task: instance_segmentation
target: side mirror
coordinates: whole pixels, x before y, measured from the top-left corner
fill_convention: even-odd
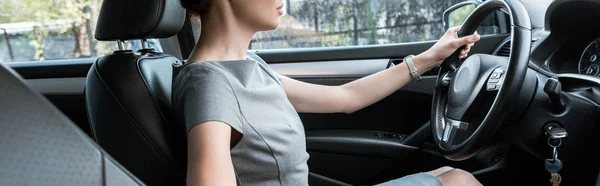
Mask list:
[[[466,1],[459,3],[456,4],[444,11],[443,15],[443,19],[445,30],[447,30],[451,27],[458,26],[456,25],[461,25],[477,6],[481,4],[483,2],[476,0],[472,0],[474,1]]]

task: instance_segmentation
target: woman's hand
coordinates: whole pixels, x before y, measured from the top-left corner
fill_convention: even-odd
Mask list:
[[[438,66],[448,57],[452,54],[459,48],[464,45],[465,47],[460,53],[459,58],[466,58],[473,44],[481,38],[476,31],[474,34],[466,36],[459,38],[457,34],[461,26],[457,26],[448,29],[446,33],[428,50],[418,55],[424,62],[431,64],[426,66]]]
[[[312,84],[296,80],[282,76],[281,81],[285,91],[286,95],[296,110],[303,113],[352,113],[379,101],[393,93],[413,80],[407,65],[403,63],[399,65],[339,86],[329,86]],[[457,33],[460,27],[454,27],[449,29],[441,39],[432,47],[425,52],[413,57],[413,62],[418,72],[422,74],[432,68],[441,64],[445,58],[449,56],[462,46],[467,45],[460,55],[462,58],[466,57],[473,43],[479,40],[479,35],[475,34],[458,39]]]

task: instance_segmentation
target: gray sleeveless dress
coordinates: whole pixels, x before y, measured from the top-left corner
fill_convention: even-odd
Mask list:
[[[189,62],[183,66],[173,83],[173,106],[176,113],[181,113],[180,117],[185,124],[187,131],[198,124],[208,121],[223,121],[244,136],[231,151],[232,160],[237,177],[238,185],[260,186],[281,185],[308,185],[308,170],[307,161],[309,156],[306,150],[304,129],[301,121],[297,113],[287,98],[276,73],[270,69],[268,65],[257,56],[250,54],[247,60],[214,62],[213,61]]]
[[[220,121],[229,125],[244,136],[231,151],[231,155],[238,185],[251,186],[304,186],[308,185],[308,170],[307,161],[309,156],[306,150],[305,134],[302,123],[296,111],[288,100],[277,74],[259,56],[249,52],[246,60],[228,61],[190,61],[182,66],[174,80],[172,94],[174,111],[179,114],[178,118],[185,124],[187,133],[192,127],[207,121]]]

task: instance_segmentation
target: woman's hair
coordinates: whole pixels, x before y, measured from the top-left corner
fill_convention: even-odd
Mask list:
[[[186,9],[187,13],[193,18],[197,19],[199,21],[201,17],[208,13],[210,8],[211,8],[213,0],[180,0],[180,3],[183,8]]]

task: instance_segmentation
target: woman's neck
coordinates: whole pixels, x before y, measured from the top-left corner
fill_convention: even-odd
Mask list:
[[[201,24],[201,35],[192,52],[188,60],[213,61],[246,60],[246,53],[251,39],[255,32],[236,20],[231,13],[214,11],[210,13],[211,19],[204,19]]]

